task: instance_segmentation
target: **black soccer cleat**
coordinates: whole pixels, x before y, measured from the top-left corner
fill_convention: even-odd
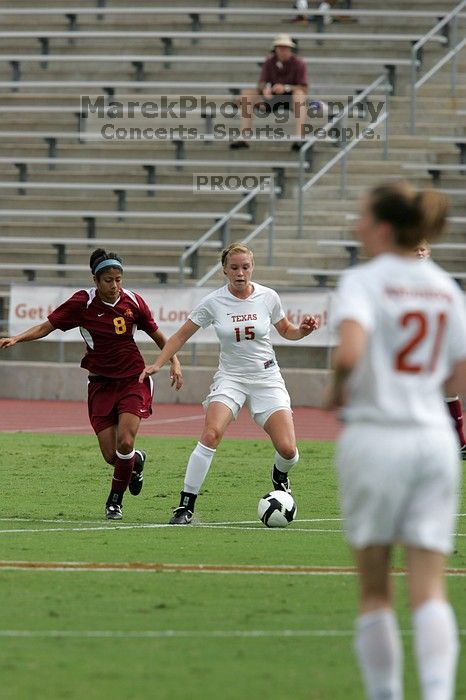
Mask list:
[[[466,444],[462,446],[460,450],[460,455],[462,460],[466,460]]]
[[[287,473],[281,471],[273,464],[272,472],[271,476],[273,485],[275,490],[283,491],[291,494],[291,486],[289,478]]]
[[[173,512],[173,515],[169,521],[169,524],[176,525],[186,525],[190,524],[193,518],[193,512],[187,508],[183,506],[176,507]]]
[[[143,484],[143,474],[144,466],[146,459],[146,453],[142,450],[135,450],[135,461],[133,469],[128,487],[129,492],[133,495],[137,495],[141,492]]]
[[[115,504],[111,504],[106,506],[106,518],[110,520],[121,520],[123,516],[122,513],[122,509],[121,505]]]

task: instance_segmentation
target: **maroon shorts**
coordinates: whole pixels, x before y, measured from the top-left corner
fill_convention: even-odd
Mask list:
[[[130,413],[142,418],[147,418],[152,414],[153,384],[151,377],[147,377],[142,385],[138,380],[138,375],[129,378],[111,379],[103,377],[89,377],[88,390],[88,411],[91,424],[96,434],[109,427],[118,424],[119,415],[123,413]]]

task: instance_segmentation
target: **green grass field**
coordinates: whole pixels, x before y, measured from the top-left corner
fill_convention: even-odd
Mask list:
[[[195,439],[141,437],[137,445],[148,451],[145,484],[140,497],[125,496],[123,522],[107,522],[102,515],[110,481],[110,469],[102,462],[94,437],[18,434],[1,435],[2,484],[0,526],[1,549],[0,696],[2,700],[81,699],[90,700],[197,699],[248,700],[265,697],[299,700],[362,700],[363,694],[351,647],[357,596],[355,575],[347,573],[277,572],[275,567],[348,567],[352,562],[342,535],[332,462],[333,443],[300,442],[301,463],[293,473],[293,490],[298,506],[297,520],[285,530],[268,530],[257,519],[257,499],[271,488],[269,479],[272,451],[268,441],[223,441],[197,504],[197,525],[182,528],[165,526],[178,498],[187,459]],[[419,698],[411,651],[410,618],[405,599],[403,576],[396,576],[397,605],[405,646],[406,700]],[[4,561],[45,563],[78,562],[85,564],[166,564],[165,568],[117,570],[84,566],[79,570],[5,568]],[[464,640],[466,624],[466,577],[451,576],[448,583]],[[465,517],[461,516],[457,549],[450,566],[466,569]],[[456,698],[466,698],[466,666],[463,655]],[[215,565],[224,571],[182,570],[181,565]],[[234,572],[234,566],[250,566],[249,572]],[[466,512],[464,497],[460,512]]]

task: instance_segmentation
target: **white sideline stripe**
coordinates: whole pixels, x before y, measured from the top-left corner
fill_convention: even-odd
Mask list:
[[[65,519],[45,519],[21,517],[11,516],[13,517],[0,517],[0,522],[19,522],[42,523],[52,523],[63,524],[67,523],[72,524],[101,524],[102,520],[89,520],[89,521]],[[329,518],[319,518],[297,519],[293,522],[301,523],[310,522],[343,522],[342,518],[333,517]],[[208,523],[204,526],[242,525],[255,524],[257,521],[221,521],[212,523]],[[466,513],[459,513],[454,517],[466,517]],[[152,523],[142,523],[141,525],[151,526],[155,524]]]
[[[175,526],[167,523],[151,524],[125,525],[118,525],[109,523],[98,526],[90,527],[70,527],[36,528],[32,529],[24,528],[0,529],[0,534],[15,534],[20,533],[27,534],[31,533],[68,532],[84,532],[106,530],[160,529],[164,528],[185,527],[187,526]],[[209,529],[221,529],[250,530],[268,532],[272,530],[283,532],[286,529],[278,528],[266,528],[258,522],[256,526],[243,526],[233,527],[229,525],[203,524],[199,523],[190,525],[190,528]],[[291,527],[287,531],[310,533],[333,533],[342,534],[341,528],[337,530],[310,528],[301,528]]]
[[[350,637],[354,636],[354,630],[337,630],[333,629],[311,630],[296,630],[287,629],[283,630],[192,630],[148,630],[142,631],[126,630],[0,630],[0,638],[97,638],[101,639],[130,638],[140,639],[155,638],[213,638],[217,639],[242,638],[301,638]],[[412,630],[401,630],[400,633],[404,636],[412,636]],[[466,636],[466,630],[462,629],[458,631],[460,636]]]
[[[102,520],[92,520],[88,521],[78,520],[54,519],[44,519],[20,517],[0,517],[0,522],[9,522],[54,523],[62,524],[66,523],[77,524],[101,524]],[[322,518],[300,519],[296,519],[295,522],[319,522],[342,521],[342,518],[333,518]],[[258,522],[254,520],[255,521],[225,521],[213,523],[209,523],[209,525],[235,525],[252,524]],[[150,523],[144,523],[144,525],[153,525]]]
[[[91,527],[70,527],[36,528],[32,529],[24,528],[18,528],[0,529],[0,534],[34,534],[56,532],[85,532],[107,530],[161,529],[165,528],[186,527],[181,525],[174,525],[166,523],[153,524],[121,525],[111,524],[107,524]],[[268,528],[264,527],[258,523],[254,526],[239,526],[193,523],[189,528],[210,529],[234,529],[239,531],[276,532],[289,532],[313,534],[342,534],[342,529],[308,528],[299,528],[295,527],[285,528]],[[466,537],[466,533],[460,533],[456,532],[454,537]]]
[[[80,527],[18,528],[0,529],[0,534],[34,534],[60,532],[88,532],[95,531],[149,529],[177,528],[186,526],[179,526],[166,523],[126,524],[117,524],[109,522],[105,523],[87,527]],[[243,531],[270,532],[289,532],[313,534],[342,534],[342,529],[316,528],[300,528],[293,526],[286,528],[266,528],[257,521],[243,521],[241,522],[219,523],[207,523],[193,522],[189,528],[210,529],[225,529]],[[82,521],[70,521],[52,520],[38,521],[22,519],[27,522],[57,522],[57,524],[67,523],[79,523]],[[295,522],[320,522],[320,519],[308,519]],[[466,533],[455,532],[455,537],[466,537]],[[331,520],[341,520],[339,519],[327,519]]]
[[[140,525],[114,525],[109,523],[108,525],[97,526],[93,527],[51,528],[45,528],[29,529],[25,528],[11,529],[0,529],[0,534],[34,534],[56,532],[85,532],[107,530],[160,529],[166,528],[187,527],[182,525],[162,524]],[[191,524],[189,528],[210,529],[225,529],[243,531],[270,532],[289,532],[313,534],[342,534],[342,529],[304,528],[267,528],[260,525],[247,527],[242,526],[236,527],[208,524]],[[455,537],[466,537],[466,533],[454,533]]]

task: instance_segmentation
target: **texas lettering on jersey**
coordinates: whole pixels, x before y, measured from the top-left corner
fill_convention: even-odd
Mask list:
[[[232,315],[231,316],[231,320],[236,323],[240,322],[247,321],[257,320],[258,317],[256,313],[250,314]]]

